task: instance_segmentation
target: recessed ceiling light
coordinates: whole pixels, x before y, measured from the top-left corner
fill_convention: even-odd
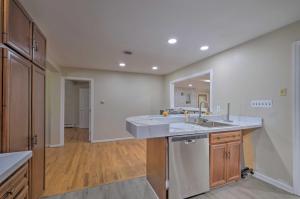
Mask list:
[[[120,62],[119,65],[121,67],[125,67],[127,65],[123,62]]]
[[[210,80],[201,80],[204,82],[210,83],[212,81]]]
[[[201,46],[200,49],[201,51],[205,51],[209,49],[209,46],[207,45],[203,45],[205,46]]]
[[[152,70],[158,70],[158,66],[154,66],[153,65]]]
[[[189,88],[190,87],[194,86],[192,84],[188,84]]]
[[[177,43],[177,39],[175,38],[170,38],[168,41],[169,44],[176,44]]]

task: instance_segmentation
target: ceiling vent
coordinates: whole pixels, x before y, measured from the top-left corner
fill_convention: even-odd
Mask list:
[[[128,50],[124,50],[123,53],[126,55],[132,55],[133,53],[133,52]]]

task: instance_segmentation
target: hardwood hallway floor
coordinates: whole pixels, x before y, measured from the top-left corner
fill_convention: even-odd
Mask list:
[[[46,148],[46,189],[43,196],[50,196],[83,189],[84,188],[130,179],[138,177],[145,176],[146,172],[146,142],[143,140],[128,140],[112,142],[98,143],[92,144],[88,142],[88,134],[87,130],[72,128],[65,128],[65,146],[58,148]]]

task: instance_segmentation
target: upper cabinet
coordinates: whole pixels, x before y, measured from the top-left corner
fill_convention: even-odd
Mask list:
[[[41,67],[45,67],[46,61],[46,39],[45,37],[36,25],[34,23],[33,28],[33,62]]]
[[[3,10],[2,8],[3,14],[3,43],[4,43],[18,52],[27,58],[31,60],[32,58],[32,22],[31,18],[27,13],[19,2],[15,0],[3,0]]]
[[[30,16],[25,10],[21,4],[16,0],[0,0],[3,3],[0,3],[0,7],[2,11],[1,27],[2,31],[2,35],[1,39],[2,43],[11,48],[29,60],[32,61],[41,68],[45,68],[46,62],[46,39],[45,37],[36,24],[35,25]]]

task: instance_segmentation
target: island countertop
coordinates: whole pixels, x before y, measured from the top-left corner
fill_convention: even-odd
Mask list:
[[[32,152],[30,151],[23,151],[25,152],[20,152],[6,153],[0,154],[0,183],[2,183],[4,181],[12,174],[24,164],[32,157]]]
[[[223,123],[230,124],[230,126],[215,127],[205,127],[198,125],[185,122],[186,118],[182,113],[178,115],[170,115],[166,117],[158,115],[151,115],[139,116],[131,117],[126,119],[126,128],[128,132],[136,138],[141,139],[176,136],[185,135],[208,133],[212,133],[228,131],[234,131],[238,130],[258,128],[262,127],[263,123],[263,119],[259,117],[237,116],[230,116],[230,120],[233,122],[226,122],[224,116],[215,116],[217,115],[209,116],[203,116],[210,121],[219,122]],[[195,114],[190,115],[190,119],[193,119],[199,117]]]

